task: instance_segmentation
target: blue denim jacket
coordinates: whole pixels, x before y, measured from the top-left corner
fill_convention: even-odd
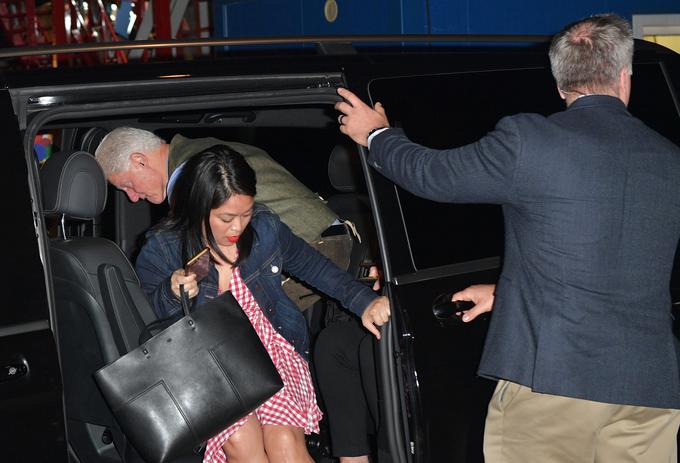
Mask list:
[[[250,256],[239,264],[242,278],[273,327],[306,359],[309,355],[309,335],[305,318],[297,307],[286,295],[282,287],[282,270],[310,284],[329,296],[338,300],[342,305],[358,315],[377,297],[370,288],[354,280],[347,272],[343,271],[297,236],[267,207],[256,203],[250,224],[255,229],[255,238]],[[152,231],[147,236],[147,241],[136,260],[136,270],[142,285],[158,317],[182,316],[181,306],[170,287],[170,274],[182,267],[180,234],[176,232],[164,231]],[[198,306],[207,300],[216,297],[218,292],[218,272],[212,264],[208,276],[199,283],[199,292],[195,299],[194,306]]]

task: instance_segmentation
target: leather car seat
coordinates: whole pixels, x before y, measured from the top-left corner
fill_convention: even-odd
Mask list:
[[[377,242],[370,204],[367,196],[360,193],[360,181],[363,177],[356,145],[349,143],[342,143],[335,146],[330,154],[328,162],[328,176],[331,184],[337,193],[327,198],[327,204],[337,215],[341,220],[351,222],[357,234],[352,241],[352,248],[347,271],[356,278],[367,277],[369,269],[377,255]],[[318,311],[323,320],[315,323],[327,326],[333,322],[352,318],[352,315],[338,307],[333,301],[328,301],[324,311]],[[310,326],[314,326],[314,320],[309,320]]]
[[[101,127],[92,127],[85,132],[82,137],[80,144],[80,150],[84,151],[88,153],[94,153],[101,142],[105,136],[109,133],[108,129]]]
[[[107,181],[93,156],[83,151],[57,152],[45,163],[40,173],[43,197],[44,215],[61,218],[60,237],[51,242],[49,248],[55,300],[57,334],[61,361],[68,435],[70,444],[80,461],[97,462],[136,462],[141,460],[128,443],[117,425],[92,377],[93,373],[139,345],[138,338],[143,329],[140,323],[148,324],[156,318],[129,260],[117,245],[108,239],[97,237],[67,237],[65,224],[66,220],[87,222],[95,219],[105,208],[107,196]],[[113,313],[113,306],[122,302],[128,305]],[[137,310],[142,320],[132,314],[130,310]],[[193,456],[186,461],[200,461],[199,457]]]
[[[363,179],[359,156],[356,145],[348,142],[335,145],[329,157],[328,166],[328,176],[331,184],[338,193],[327,198],[327,205],[343,220],[348,220],[354,224],[361,239],[361,243],[365,248],[365,258],[374,258],[377,254],[378,246],[370,203],[367,195],[361,193],[361,179]]]

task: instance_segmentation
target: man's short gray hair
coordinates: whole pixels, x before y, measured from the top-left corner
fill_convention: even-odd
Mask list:
[[[632,73],[632,61],[634,44],[631,26],[626,20],[615,14],[594,15],[567,26],[553,37],[549,53],[552,72],[558,87],[563,92],[587,93],[617,88],[619,73],[625,68]]]
[[[104,137],[95,152],[95,157],[102,168],[107,179],[110,175],[126,171],[129,169],[130,161],[130,154],[137,152],[147,154],[156,149],[165,141],[149,131],[130,127],[118,127]]]

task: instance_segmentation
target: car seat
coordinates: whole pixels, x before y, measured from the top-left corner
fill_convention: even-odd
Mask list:
[[[363,175],[356,146],[348,141],[335,146],[330,155],[328,163],[328,176],[331,184],[338,193],[327,198],[328,206],[343,220],[348,220],[354,224],[362,243],[366,249],[366,259],[370,260],[377,255],[377,240],[370,203],[366,194],[361,193]],[[359,264],[364,265],[365,261]]]
[[[361,181],[363,177],[356,145],[348,142],[335,145],[328,159],[328,176],[331,184],[337,193],[327,198],[327,204],[337,215],[340,219],[349,223],[355,232],[350,259],[347,271],[356,278],[360,278],[368,276],[369,267],[372,265],[377,254],[377,239],[370,204],[367,196],[361,193]],[[322,325],[327,325],[336,321],[346,320],[352,317],[348,312],[340,308],[331,300],[324,312]]]
[[[101,127],[91,127],[83,134],[80,143],[80,150],[84,151],[88,153],[94,153],[101,142],[105,136],[109,133],[108,129]]]
[[[83,151],[56,152],[44,165],[40,173],[43,196],[44,215],[61,218],[60,237],[50,243],[49,248],[55,300],[56,322],[62,372],[69,444],[80,461],[95,462],[135,462],[142,461],[128,443],[109,410],[92,377],[93,373],[139,345],[138,339],[145,325],[156,319],[129,260],[117,245],[108,239],[89,236],[67,237],[66,220],[84,222],[91,221],[101,214],[106,204],[107,184],[102,171],[93,156]],[[186,461],[200,461],[196,455]]]

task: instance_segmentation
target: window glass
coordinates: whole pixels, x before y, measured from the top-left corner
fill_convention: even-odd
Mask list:
[[[673,99],[660,66],[654,63],[634,65],[632,80],[632,87],[629,105],[629,112],[639,118],[652,128],[676,144],[680,145],[680,120],[674,104]]]
[[[531,112],[547,115],[564,109],[564,104],[559,97],[549,69],[537,68],[379,79],[371,82],[369,89],[373,102],[380,101],[385,105],[392,125],[403,127],[410,140],[438,149],[459,146],[475,141],[493,129],[501,117],[521,112]],[[474,204],[464,205],[438,203],[418,198],[398,188],[402,212],[409,239],[413,263],[419,269],[494,256],[502,255],[503,243],[502,213],[499,206]],[[630,106],[631,112],[660,133],[680,145],[680,122],[660,66],[656,63],[635,65]]]
[[[475,141],[493,129],[498,120],[504,116],[520,112],[536,112],[547,115],[564,108],[548,69],[523,69],[382,79],[374,81],[369,86],[372,101],[381,101],[385,106],[392,124],[403,128],[411,140],[433,148],[447,148],[467,144]],[[473,204],[444,204],[418,198],[399,188],[399,197],[406,226],[415,268],[420,269],[502,255],[503,245],[503,226],[500,206]]]

